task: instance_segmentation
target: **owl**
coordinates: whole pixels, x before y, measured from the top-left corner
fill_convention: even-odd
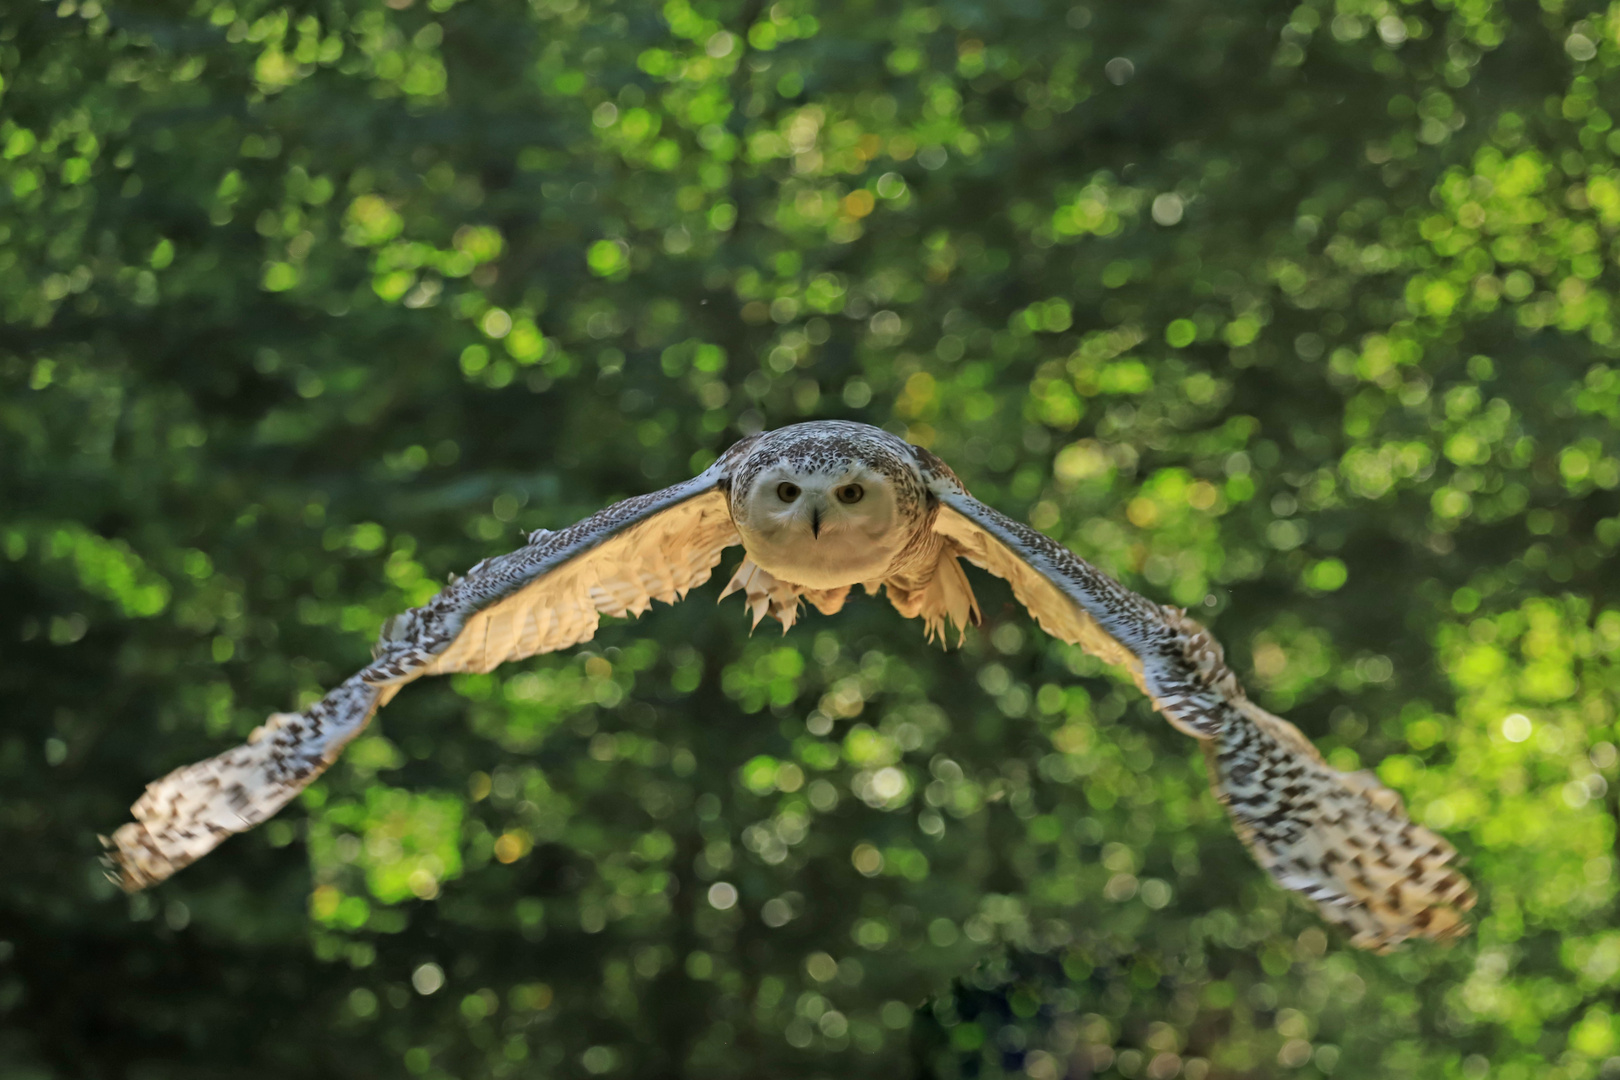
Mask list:
[[[1054,540],[976,500],[940,458],[877,427],[823,420],[746,437],[693,480],[618,503],[562,531],[538,530],[521,549],[479,563],[423,605],[385,622],[370,664],[302,712],[274,714],[241,745],[153,782],[132,809],[134,819],[105,840],[114,879],[131,891],[153,885],[276,812],[321,774],[404,684],[427,675],[490,671],[503,663],[591,640],[601,615],[640,615],[656,600],[673,603],[708,580],[727,548],[741,544],[745,555],[720,597],[742,593],[755,625],[768,615],[790,628],[806,601],[827,616],[839,612],[854,586],[885,594],[902,615],[921,619],[930,638],[979,622],[979,608],[962,560],[1002,578],[1043,631],[1124,669],[1166,721],[1201,744],[1214,791],[1244,843],[1281,886],[1305,895],[1358,946],[1385,951],[1410,938],[1446,939],[1464,933],[1474,896],[1451,844],[1409,818],[1399,797],[1366,772],[1345,774],[1330,767],[1297,728],[1250,701],[1209,633],[1180,609],[1159,605],[1127,589]]]

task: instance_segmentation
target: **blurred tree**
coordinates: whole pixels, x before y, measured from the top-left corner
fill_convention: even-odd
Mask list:
[[[365,1076],[1103,1076],[1588,1077],[1620,1075],[1615,855],[1620,619],[1607,564],[1620,540],[1617,288],[1620,14],[1593,4],[1310,0],[1300,4],[696,3],[204,0],[185,6],[65,0],[7,11],[0,42],[0,726],[0,1072],[9,1077]],[[945,455],[981,497],[1060,538],[1149,595],[1200,609],[1266,706],[1290,714],[1345,769],[1367,762],[1470,854],[1485,895],[1474,940],[1377,958],[1350,952],[1248,861],[1204,785],[1202,761],[1114,675],[1035,632],[998,584],[976,577],[989,619],[961,652],[934,652],[883,603],[852,604],[834,637],[813,616],[779,640],[697,600],[606,631],[581,652],[411,690],[302,803],[150,895],[124,899],[98,876],[93,833],[117,825],[144,781],[219,748],[359,665],[376,624],[519,536],[697,471],[740,434],[810,416],[883,422]]]

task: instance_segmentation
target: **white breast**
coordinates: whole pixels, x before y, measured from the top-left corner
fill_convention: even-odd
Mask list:
[[[872,532],[853,529],[823,530],[819,537],[813,537],[808,530],[776,530],[766,533],[752,532],[739,521],[738,529],[749,556],[757,565],[779,579],[813,589],[831,589],[881,579],[905,544],[905,531],[893,528]]]

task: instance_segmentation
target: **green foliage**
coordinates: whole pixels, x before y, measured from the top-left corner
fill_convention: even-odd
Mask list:
[[[1596,1078],[1620,1072],[1616,851],[1620,623],[1607,570],[1620,543],[1619,138],[1607,109],[1620,82],[1617,15],[1584,2],[1306,0],[1288,12],[1263,4],[718,3],[199,0],[188,9],[67,0],[9,10],[0,30],[0,662],[8,709],[0,734],[0,1072],[8,1076],[964,1076]],[[375,626],[521,535],[691,475],[744,433],[819,416],[879,422],[942,454],[984,500],[1026,519],[1141,590],[1210,622],[1258,700],[1293,717],[1340,769],[1370,767],[1467,853],[1483,898],[1471,940],[1380,957],[1357,954],[1251,864],[1207,790],[1199,750],[1153,715],[1121,675],[1041,635],[998,583],[975,577],[988,618],[960,651],[938,652],[881,602],[750,638],[740,607],[711,608],[717,584],[569,654],[411,687],[299,804],[149,895],[122,898],[96,872],[94,832],[115,827],[145,780],[214,752],[359,667]]]

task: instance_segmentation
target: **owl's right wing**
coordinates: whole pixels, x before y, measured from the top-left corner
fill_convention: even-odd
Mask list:
[[[620,502],[560,532],[537,531],[524,548],[480,563],[423,605],[388,621],[374,650],[374,661],[302,712],[275,714],[242,745],[205,761],[183,767],[151,784],[131,809],[135,819],[104,840],[114,879],[131,892],[156,883],[215,848],[225,837],[265,821],[314,780],[403,685],[423,675],[489,671],[507,661],[565,648],[593,638],[601,615],[640,615],[655,599],[672,603],[707,580],[725,548],[739,542],[723,486],[735,449],[692,481]]]
[[[974,499],[941,461],[924,450],[918,457],[939,507],[934,526],[968,561],[1002,578],[1045,631],[1125,670],[1171,724],[1203,743],[1215,793],[1228,811],[1240,838],[1280,884],[1313,900],[1325,918],[1351,930],[1353,945],[1384,951],[1411,937],[1450,938],[1468,932],[1462,915],[1476,899],[1467,880],[1451,866],[1458,853],[1447,841],[1409,818],[1397,794],[1366,772],[1344,774],[1330,767],[1298,728],[1249,701],[1213,637],[1183,611],[1157,604],[1133,592],[1052,539]]]

